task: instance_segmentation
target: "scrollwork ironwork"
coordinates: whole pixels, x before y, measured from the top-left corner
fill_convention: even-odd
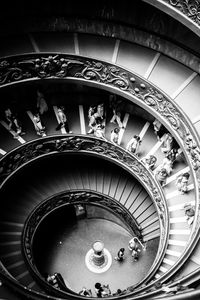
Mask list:
[[[14,60],[11,57],[0,61],[0,86],[10,83],[32,78],[65,78],[69,77],[78,78],[89,81],[106,84],[119,89],[134,96],[141,102],[152,109],[162,117],[179,136],[183,143],[190,126],[186,126],[187,121],[174,104],[162,92],[157,90],[154,86],[140,77],[119,67],[103,62],[82,57],[77,58],[77,57],[62,54],[52,55],[40,55],[36,55],[28,56],[29,55],[20,56]],[[56,146],[62,151],[64,149],[69,146],[64,143]],[[191,151],[188,153],[192,161],[194,156]],[[77,141],[77,147],[81,146]],[[101,150],[99,147],[99,153]]]
[[[197,23],[198,27],[200,24],[200,4],[198,0],[163,0],[168,3],[175,8],[185,15],[187,17],[193,21],[193,22]]]
[[[199,170],[200,166],[200,151],[199,147],[198,147],[196,142],[193,137],[189,132],[187,132],[185,138],[185,148],[188,153],[189,155],[190,153],[191,162],[194,170],[197,171]]]
[[[92,61],[87,61],[85,64],[85,68],[79,73],[75,73],[75,77],[83,78],[89,80],[94,80],[101,83],[104,83],[113,85],[123,90],[127,90],[129,86],[129,77],[127,73],[121,69],[115,66],[109,65],[104,64],[104,63]]]
[[[43,56],[36,58],[30,58],[24,59],[17,61],[12,61],[4,60],[0,61],[0,85],[26,79],[34,78],[37,77],[42,79],[52,77],[63,78],[67,76],[72,76],[73,72],[71,74],[70,70],[77,71],[84,63],[80,61],[73,59],[66,59],[58,55],[49,55],[47,56]]]
[[[33,78],[64,78],[71,77],[105,84],[119,89],[134,96],[145,105],[148,106],[161,116],[174,130],[176,130],[182,140],[186,135],[186,130],[189,131],[189,126],[185,127],[186,121],[172,101],[169,100],[162,92],[157,90],[154,86],[140,77],[119,67],[103,62],[91,59],[60,54],[52,55],[48,54],[48,55],[43,54],[41,55],[36,54],[34,55],[20,56],[14,59],[12,58],[8,58],[0,61],[0,86],[10,83]],[[61,152],[67,145],[61,144],[60,147]]]
[[[34,260],[32,247],[35,233],[42,220],[57,208],[61,207],[65,205],[80,205],[78,204],[85,205],[87,204],[92,205],[97,205],[102,207],[108,210],[109,209],[118,217],[119,217],[130,230],[131,234],[138,237],[142,241],[141,229],[137,222],[129,211],[122,205],[117,201],[109,196],[101,194],[95,191],[91,191],[75,190],[76,191],[69,190],[54,196],[50,198],[45,200],[37,206],[28,218],[25,224],[22,236],[23,242],[23,250],[28,263],[35,274],[39,276]]]
[[[125,166],[136,176],[142,182],[152,195],[152,198],[159,199],[163,201],[163,197],[158,190],[151,176],[149,176],[149,172],[141,162],[137,158],[133,159],[133,156],[122,148],[105,141],[85,136],[71,136],[69,135],[65,137],[61,136],[50,137],[44,138],[41,143],[41,140],[37,140],[30,142],[7,154],[0,162],[0,181],[1,183],[11,174],[20,167],[38,157],[41,157],[48,154],[53,154],[62,152],[73,151],[85,151],[88,153],[93,153],[101,155],[109,159],[113,159]]]
[[[46,200],[35,209],[28,219],[25,228],[24,232],[24,236],[25,242],[29,242],[31,248],[31,240],[37,227],[40,222],[47,214],[51,212],[55,209],[64,205],[75,204],[97,204],[112,210],[117,216],[121,218],[124,222],[130,229],[133,232],[138,236],[138,238],[142,239],[141,230],[140,232],[140,227],[137,222],[127,209],[115,200],[105,195],[90,191],[81,191],[83,190],[77,191],[67,191],[63,193]]]
[[[80,135],[71,135],[69,134],[64,137],[61,135],[52,136],[32,141],[26,143],[6,154],[0,161],[0,167],[1,171],[0,182],[3,184],[6,180],[6,178],[19,168],[30,162],[30,163],[37,158],[43,157],[48,155],[71,152],[69,153],[77,152],[85,154],[99,155],[104,158],[109,160],[119,165],[124,168],[136,177],[142,184],[148,192],[154,203],[160,217],[160,246],[155,263],[161,263],[161,259],[164,254],[163,250],[166,246],[168,231],[168,212],[164,197],[162,191],[151,173],[138,158],[125,150],[121,147],[97,138]],[[24,241],[27,251],[27,255],[32,261],[31,250],[29,247],[29,242],[30,237],[33,233],[34,224],[38,224],[39,220],[44,213],[53,209],[58,205],[62,205],[66,202],[66,198],[60,198],[56,201],[49,201],[47,208],[45,203],[40,206],[40,210],[32,217],[30,230],[27,233]],[[124,214],[123,210],[119,210],[119,206],[111,201],[109,204],[111,208],[130,224],[130,226],[136,230],[136,226],[133,221],[132,217],[128,214]],[[78,197],[79,202],[82,201],[80,197],[87,198],[89,202],[91,198],[90,194],[83,193],[78,195],[70,194],[69,193],[67,201],[73,203],[77,201],[76,197]],[[103,203],[104,199],[97,199]],[[153,272],[153,265],[151,272]],[[105,205],[108,205],[106,201]]]
[[[174,106],[174,105],[167,100],[165,98],[160,92],[154,89],[150,88],[146,94],[143,97],[144,102],[148,105],[155,108],[156,112],[157,111],[164,117],[168,120],[174,130],[175,130],[179,129],[180,125],[180,114]]]
[[[37,54],[20,56],[13,58],[8,58],[0,61],[0,86],[19,81],[36,78],[74,78],[99,83],[113,87],[137,99],[137,104],[155,113],[167,127],[172,128],[174,134],[179,140],[184,152],[188,154],[188,159],[191,163],[191,172],[196,179],[197,184],[200,182],[200,151],[199,144],[192,127],[189,121],[176,104],[154,86],[137,75],[123,69],[107,63],[88,58],[59,54],[55,55],[45,54]],[[32,158],[56,152],[75,151],[81,151],[92,152],[106,157],[109,159],[114,159],[125,166],[140,179],[149,191],[157,206],[161,216],[161,225],[165,224],[165,213],[163,214],[164,201],[154,187],[156,186],[148,175],[148,171],[140,165],[136,159],[133,161],[128,153],[120,148],[112,145],[108,146],[106,142],[97,140],[95,142],[88,137],[84,139],[83,137],[59,137],[56,139],[44,139],[42,143],[35,142],[27,143],[27,147],[18,149],[17,152],[12,152],[6,155],[0,162],[0,181],[2,182],[14,171],[22,165],[30,161]],[[198,228],[197,225],[193,231],[193,237],[197,234]],[[199,194],[196,200],[196,208],[199,204]],[[189,135],[193,141],[188,141]]]
[[[180,116],[178,111],[174,105],[160,92],[148,82],[137,75],[131,73],[120,67],[99,61],[81,57],[78,58],[73,56],[57,54],[58,55],[40,55],[35,55],[18,57],[17,59],[9,58],[0,61],[0,86],[10,83],[33,78],[65,78],[70,77],[106,84],[127,92],[136,97],[141,101],[152,108],[153,108],[165,118],[174,129],[178,129]]]

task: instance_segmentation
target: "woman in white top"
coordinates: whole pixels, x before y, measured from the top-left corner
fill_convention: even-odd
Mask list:
[[[184,172],[186,173],[181,174],[176,178],[176,182],[175,183],[178,189],[179,192],[180,190],[181,194],[182,194],[186,193],[188,190],[188,183],[190,175],[188,172]]]
[[[167,133],[165,136],[163,144],[162,143],[161,151],[166,155],[172,150],[173,142],[173,138],[170,133]]]
[[[68,133],[72,133],[72,131],[69,131],[69,128],[67,118],[64,110],[65,110],[63,106],[59,107],[58,108],[57,113],[59,124],[56,129],[57,130],[62,129],[60,128],[65,128],[66,132]]]
[[[128,143],[126,147],[126,151],[127,150],[135,154],[138,154],[139,147],[141,143],[141,140],[139,136],[138,135],[134,135],[133,137]]]
[[[95,127],[94,131],[94,135],[99,138],[103,139],[107,141],[105,137],[105,126],[102,124],[97,124]]]
[[[119,132],[120,132],[119,128],[114,128],[111,132],[111,137],[110,138],[111,142],[115,144],[119,144]]]
[[[157,159],[154,155],[149,155],[145,157],[140,161],[145,162],[143,163],[147,166],[146,167],[152,170],[154,169]]]
[[[170,160],[170,156],[166,156],[163,160],[162,165],[162,167],[166,169],[168,175],[170,175],[172,171],[173,163],[171,159]]]
[[[44,136],[45,134],[45,128],[42,124],[39,113],[35,113],[33,116],[33,120],[36,131],[38,135]]]

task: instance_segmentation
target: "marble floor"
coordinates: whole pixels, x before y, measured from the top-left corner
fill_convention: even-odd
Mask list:
[[[95,296],[94,287],[95,283],[99,282],[103,284],[109,284],[112,293],[115,293],[118,288],[122,290],[141,281],[147,273],[153,263],[157,250],[159,240],[157,239],[148,242],[146,250],[140,252],[140,256],[137,262],[133,261],[130,251],[128,249],[128,243],[131,238],[130,233],[122,227],[111,221],[99,218],[95,219],[82,219],[69,225],[67,222],[65,227],[62,224],[62,230],[56,229],[59,231],[59,235],[51,235],[51,238],[46,245],[45,255],[42,256],[42,260],[40,263],[40,271],[52,274],[55,272],[61,273],[68,287],[75,292],[79,292],[82,288],[84,286],[92,290],[93,295]],[[98,274],[93,272],[88,269],[85,263],[85,257],[87,253],[92,247],[92,244],[97,240],[101,240],[104,244],[105,248],[109,251],[112,257],[112,263],[110,268],[105,272]],[[113,259],[121,247],[125,247],[125,258],[123,262],[119,262]]]

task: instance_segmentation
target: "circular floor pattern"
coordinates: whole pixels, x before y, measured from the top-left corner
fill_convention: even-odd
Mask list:
[[[128,242],[132,237],[128,231],[121,226],[113,222],[103,219],[96,218],[98,219],[83,219],[79,221],[71,226],[59,228],[60,236],[51,236],[51,238],[46,249],[45,255],[40,263],[40,272],[47,272],[50,274],[57,272],[61,273],[67,286],[72,290],[78,293],[84,286],[92,290],[93,295],[95,296],[94,284],[99,281],[102,284],[109,285],[112,293],[116,292],[119,287],[122,290],[139,282],[144,278],[151,266],[156,256],[159,239],[158,238],[147,242],[147,247],[146,251],[141,251],[139,259],[136,263],[133,260],[130,252],[128,249]],[[101,240],[104,242],[105,248],[109,250],[110,254],[114,258],[121,247],[125,247],[125,260],[121,263],[113,259],[112,264],[106,272],[100,273],[91,272],[87,267],[85,263],[85,257],[88,250],[92,248],[92,245],[95,240]]]
[[[109,251],[105,248],[104,249],[104,254],[105,260],[103,264],[99,266],[94,263],[93,258],[94,253],[93,249],[90,249],[87,253],[85,257],[85,263],[87,267],[91,272],[96,273],[103,273],[107,271],[111,266],[112,262],[112,257]]]

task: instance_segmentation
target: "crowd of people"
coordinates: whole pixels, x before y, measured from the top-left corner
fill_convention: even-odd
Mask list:
[[[140,252],[141,252],[141,244],[142,246],[141,242],[139,242],[138,238],[134,237],[129,241],[128,249],[131,253],[131,255],[133,259],[133,261],[138,261]],[[125,248],[120,248],[115,259],[116,260],[120,262],[122,262],[125,258]]]
[[[166,184],[167,179],[172,173],[174,165],[179,154],[180,146],[174,138],[157,118],[153,123],[153,128],[158,141],[161,142],[161,151],[163,154],[163,161],[156,167],[157,159],[156,155],[147,155],[140,160],[146,165],[145,166],[152,171],[162,187]],[[88,129],[87,134],[92,134],[96,137],[108,141],[108,139],[105,134],[106,126],[106,113],[104,103],[95,104],[90,106],[88,112]],[[111,94],[109,100],[110,108],[112,112],[112,116],[109,122],[115,126],[110,133],[110,141],[115,145],[120,145],[120,130],[124,129],[122,118],[122,112],[120,108],[120,102],[115,95]],[[44,95],[40,90],[36,90],[36,106],[33,112],[33,122],[36,134],[42,137],[46,135],[46,127],[43,120],[43,116],[48,112],[49,108]],[[13,134],[14,138],[18,138],[25,134],[22,122],[13,108],[6,107],[4,111],[5,119],[9,129]],[[69,124],[65,107],[62,105],[57,108],[58,126],[54,129],[57,131],[64,127],[66,133],[73,133],[69,128]],[[189,172],[185,172],[176,176],[175,184],[181,195],[188,193],[189,189],[188,187],[190,176]],[[139,156],[140,148],[142,141],[141,137],[134,133],[125,147],[126,150],[134,155]],[[113,293],[112,294],[109,285],[103,285],[98,282],[94,285],[96,297],[101,298],[111,295],[116,296],[124,292],[120,289]],[[129,242],[128,249],[130,251],[133,261],[137,262],[140,256],[141,251],[141,247],[136,238],[132,238]],[[66,287],[62,277],[58,272],[52,275],[48,275],[46,279],[48,283],[57,288],[62,289]],[[189,226],[193,224],[195,213],[195,207],[190,203],[186,203],[183,207],[184,213]],[[117,253],[115,260],[121,263],[126,259],[126,250],[122,246]],[[78,294],[87,297],[93,297],[91,289],[84,287]],[[188,137],[188,145],[190,141]],[[165,291],[169,291],[167,287]]]
[[[159,142],[161,142],[161,152],[163,153],[164,157],[161,163],[156,167],[157,159],[155,155],[148,155],[142,158],[141,160],[147,168],[153,171],[157,180],[160,182],[161,186],[165,186],[167,178],[172,174],[174,164],[179,154],[180,147],[176,141],[159,120],[155,119],[153,123],[153,128]],[[105,135],[106,123],[106,112],[104,103],[95,104],[90,106],[88,112],[88,130],[87,134],[92,134],[97,137],[106,141],[110,141],[109,140]],[[32,114],[32,119],[37,136],[38,135],[42,137],[46,135],[46,127],[43,121],[43,115],[46,114],[49,109],[43,93],[39,89],[36,92],[36,107]],[[113,114],[112,119],[111,117],[110,122],[115,124],[118,126],[111,130],[110,136],[110,140],[115,145],[120,145],[120,130],[124,128],[122,120],[121,121],[122,115],[120,108],[121,101],[112,93],[109,100],[109,107]],[[25,133],[22,127],[22,123],[15,112],[11,108],[7,107],[5,110],[5,119],[8,125],[9,130],[12,131],[14,138],[18,138]],[[57,131],[64,128],[66,133],[73,133],[69,128],[69,124],[65,107],[62,105],[57,107],[57,114],[58,124],[55,130]],[[139,135],[134,134],[125,147],[125,150],[139,157],[140,147],[142,140]],[[187,171],[185,173],[178,175],[175,183],[179,192],[183,194],[188,192],[188,186],[190,175]]]
[[[174,138],[162,124],[159,120],[155,119],[153,123],[153,128],[158,140],[161,144],[161,152],[163,153],[164,157],[161,163],[156,167],[157,159],[156,155],[148,155],[142,158],[141,160],[147,168],[153,171],[157,180],[160,182],[161,186],[165,186],[167,178],[172,174],[174,164],[180,152],[180,146]],[[105,135],[106,123],[106,112],[104,103],[100,103],[95,105],[91,105],[88,110],[88,130],[87,134],[92,134],[97,137],[106,141],[110,141],[109,140]],[[113,115],[109,122],[117,125],[110,131],[110,140],[115,145],[120,145],[120,130],[124,128],[122,120],[121,104],[121,100],[113,94],[110,94],[109,101],[109,108]],[[38,89],[36,92],[36,106],[32,114],[32,119],[37,136],[38,135],[42,137],[46,135],[46,127],[43,120],[43,115],[47,113],[49,109],[43,93]],[[18,117],[17,113],[8,106],[5,110],[5,119],[8,125],[9,130],[12,131],[14,138],[18,138],[25,133],[22,127],[22,123]],[[73,133],[69,128],[69,124],[65,107],[62,105],[57,107],[57,114],[58,124],[55,130],[57,131],[64,128],[66,133]],[[140,147],[142,141],[141,136],[135,133],[124,148],[129,152],[139,157]],[[188,186],[190,175],[187,171],[185,173],[178,175],[175,183],[179,192],[183,194],[188,192]]]
[[[105,136],[106,122],[106,117],[105,104],[101,103],[96,105],[91,105],[88,110],[88,125],[89,129],[87,133],[89,134],[93,134],[97,137],[103,139],[107,141],[108,140]],[[110,119],[110,123],[116,124],[118,126],[111,130],[110,137],[110,141],[114,144],[120,144],[119,137],[120,129],[124,128],[121,118],[121,113],[119,109],[118,102],[116,96],[111,94],[110,97],[109,101],[111,110],[112,110],[113,114],[112,118]]]
[[[179,145],[175,139],[161,123],[159,120],[155,119],[153,123],[153,128],[157,138],[161,145],[161,151],[163,154],[163,161],[158,165],[156,165],[158,160],[156,156],[151,154],[141,158],[141,160],[147,168],[153,172],[156,178],[163,188],[166,184],[167,178],[171,175],[175,163],[180,153],[181,153]],[[91,105],[88,110],[88,130],[87,134],[92,134],[97,137],[106,141],[110,141],[115,145],[120,145],[120,133],[124,126],[122,121],[121,100],[113,94],[110,94],[109,101],[109,108],[112,115],[110,122],[116,125],[110,132],[110,139],[106,137],[105,133],[106,125],[106,116],[110,112],[105,110],[105,106],[104,103],[99,103],[95,105]],[[43,93],[38,89],[36,92],[36,103],[35,108],[32,113],[32,119],[37,136],[38,135],[42,137],[46,135],[46,127],[43,120],[43,116],[48,112],[49,108]],[[18,115],[13,108],[6,107],[5,111],[5,118],[8,128],[12,133],[14,138],[18,138],[25,134],[22,124]],[[64,128],[66,133],[73,133],[69,128],[69,124],[65,107],[62,105],[57,107],[57,116],[58,124],[55,130],[57,131]],[[134,134],[126,144],[125,149],[136,156],[139,156],[142,140],[139,134]],[[186,194],[189,190],[188,186],[189,184],[190,174],[187,172],[178,175],[175,181],[175,184],[180,194]],[[191,138],[187,137],[188,143],[191,143]]]
[[[174,138],[160,122],[156,119],[153,123],[154,129],[155,135],[156,133],[157,138],[161,143],[161,151],[164,155],[164,157],[161,163],[155,168],[155,166],[157,159],[155,156],[151,155],[142,159],[146,166],[152,170],[153,170],[156,177],[159,182],[160,182],[161,186],[165,186],[167,179],[171,174],[173,170],[174,164],[178,157],[181,152],[180,147],[177,142]],[[178,191],[182,194],[188,192],[188,184],[190,176],[191,175],[187,172],[180,174],[176,177],[175,184],[177,187]]]
[[[92,297],[103,298],[111,296],[116,296],[125,294],[127,290],[123,290],[119,289],[113,293],[111,291],[109,284],[101,284],[100,282],[96,282],[94,286],[95,295],[94,296],[91,290],[92,289],[88,289],[85,287],[84,286],[78,294],[87,297]]]
[[[120,110],[120,103],[117,99],[115,95],[110,95],[110,108],[112,111],[113,115],[111,119],[110,118],[110,123],[112,123],[116,125],[117,126],[112,129],[111,130],[110,135],[110,139],[106,138],[105,133],[106,126],[105,119],[106,115],[104,107],[104,104],[94,105],[90,106],[88,112],[88,125],[89,129],[88,134],[92,134],[97,137],[105,140],[108,141],[110,140],[113,144],[118,145],[120,145],[120,130],[125,128],[122,121],[122,114]],[[142,141],[139,135],[133,135],[133,136],[127,144],[126,146],[126,150],[138,156],[139,151],[139,147]]]
[[[87,134],[92,134],[97,137],[111,142],[116,145],[120,145],[120,130],[125,129],[122,121],[121,102],[114,94],[110,94],[109,101],[109,108],[113,115],[109,121],[117,126],[111,129],[110,138],[105,136],[106,122],[106,114],[109,114],[105,109],[105,103],[100,103],[95,105],[91,105],[88,110],[88,128]],[[173,164],[177,157],[179,146],[176,141],[161,123],[157,119],[153,123],[155,134],[160,142],[165,135],[161,149],[166,158],[162,168],[166,169],[169,176],[169,174]],[[43,117],[49,110],[44,94],[40,90],[36,90],[36,105],[32,112],[32,119],[37,135],[42,136],[46,136],[46,127],[44,123]],[[14,138],[23,134],[22,125],[17,115],[10,107],[5,109],[5,115],[9,128],[15,132]],[[69,128],[69,124],[65,107],[62,105],[57,107],[57,112],[58,126],[54,129],[57,131],[64,127],[66,133],[72,133]],[[133,134],[133,135],[125,147],[126,150],[137,156],[139,155],[140,147],[142,140],[138,134]],[[150,157],[144,158],[144,162],[150,169],[154,168],[157,158],[151,155]]]
[[[31,116],[36,133],[38,135],[42,137],[46,136],[46,128],[44,123],[43,116],[47,113],[49,109],[43,93],[39,90],[37,90],[36,93],[36,101],[35,106],[32,110],[31,112]],[[4,111],[4,115],[6,123],[8,124],[8,128],[13,134],[14,138],[16,138],[16,139],[25,134],[24,130],[22,130],[22,123],[18,115],[18,114],[14,108],[6,107]],[[65,108],[63,105],[59,105],[57,109],[57,113],[58,125],[55,129],[57,131],[63,128],[65,129],[66,133],[71,133],[73,132],[69,130],[69,126]]]

